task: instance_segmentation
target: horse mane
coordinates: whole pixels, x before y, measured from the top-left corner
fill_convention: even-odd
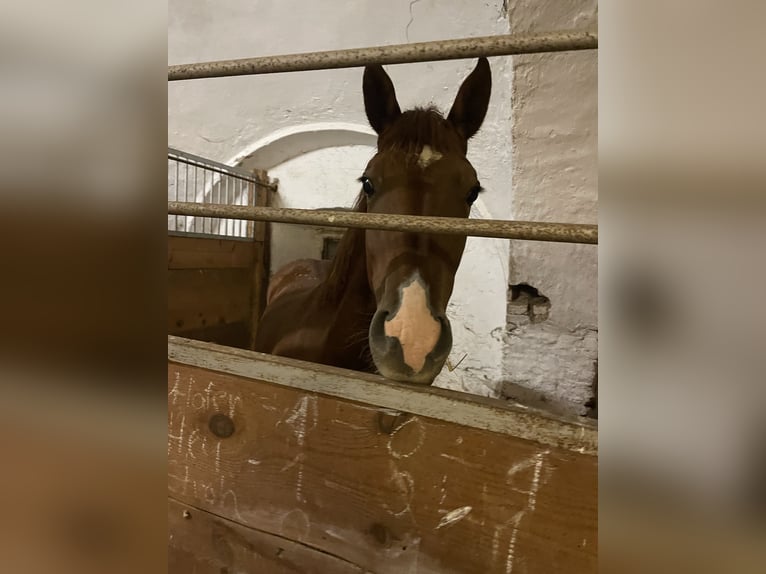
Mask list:
[[[378,140],[378,147],[379,153],[392,150],[404,152],[408,154],[418,153],[424,145],[429,145],[443,153],[461,153],[465,155],[467,148],[467,143],[459,134],[451,122],[444,118],[443,114],[434,105],[423,108],[416,108],[403,112],[380,136]]]
[[[339,243],[327,278],[323,284],[323,297],[326,302],[331,302],[333,298],[342,296],[346,285],[351,277],[355,267],[359,268],[358,261],[365,261],[364,244],[364,229],[354,228],[347,228]],[[364,193],[360,191],[351,209],[352,212],[361,213],[367,213],[367,199]]]

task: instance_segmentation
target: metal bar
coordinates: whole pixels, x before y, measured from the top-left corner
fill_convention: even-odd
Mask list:
[[[205,78],[356,67],[372,64],[396,64],[510,55],[596,49],[598,44],[596,31],[571,30],[545,33],[518,35],[502,35],[340,50],[206,62],[168,66],[168,81],[173,81]]]
[[[239,167],[231,166],[206,158],[199,156],[170,147],[168,147],[168,158],[183,163],[190,165],[197,165],[206,167],[219,173],[224,173],[249,181],[258,182],[249,171]]]
[[[239,190],[235,191],[235,195],[234,199],[232,203],[233,205],[237,205],[240,200],[242,194],[243,184],[240,180],[239,183]],[[238,237],[241,237],[241,233],[242,221],[237,219],[233,219],[235,226],[234,228],[235,230],[234,234]],[[249,183],[244,184],[249,186]]]
[[[180,200],[179,181],[179,164],[177,161],[175,164],[175,193],[174,193],[176,201]],[[179,230],[179,216],[176,216],[174,230],[177,231]]]
[[[194,168],[194,197],[193,201],[196,202],[198,201],[197,196],[198,198],[198,177],[199,167],[195,165]],[[201,218],[194,217],[194,231],[199,233],[199,227],[198,222]],[[204,225],[202,230],[204,233]],[[204,202],[204,196],[203,199]]]
[[[190,165],[186,164],[185,169],[185,173],[184,196],[184,201],[188,203],[188,194],[189,172],[189,166]],[[189,231],[189,224],[188,217],[184,217],[183,231]]]
[[[231,217],[236,219],[334,227],[360,228],[386,230],[502,238],[553,242],[598,244],[598,230],[597,225],[493,220],[485,220],[439,217],[422,217],[399,215],[361,213],[326,210],[319,211],[296,209],[266,207],[205,205],[190,203],[168,202],[168,213],[212,217]]]
[[[232,172],[226,169],[208,165],[204,163],[184,158],[178,158],[169,154],[168,158],[180,163],[191,165],[197,167],[201,167],[215,173],[228,175],[234,178],[252,182],[267,187],[274,189],[276,189],[276,186],[269,184],[265,184],[261,182],[254,181],[235,172]]]
[[[212,202],[212,194],[208,197],[207,190],[207,169],[203,168],[202,172],[203,174],[202,197],[202,203],[207,203]],[[203,233],[205,233],[205,225],[207,222],[208,233],[212,233],[212,220],[210,217],[206,217],[203,221]]]
[[[230,197],[230,188],[229,183],[231,178],[227,177],[225,179],[225,189],[224,196],[225,194],[225,199],[224,203],[228,205],[232,203]],[[230,227],[230,219],[227,218],[224,222],[224,234],[229,237],[231,234],[229,227]]]
[[[211,195],[212,203],[219,204],[224,204],[221,200],[220,189],[220,178],[217,186],[214,178],[214,174],[211,174]],[[215,228],[213,232],[211,227],[211,233],[216,234],[221,234],[221,225],[222,219],[214,220]]]

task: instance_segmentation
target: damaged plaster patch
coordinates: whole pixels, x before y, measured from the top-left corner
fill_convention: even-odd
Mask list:
[[[504,334],[504,355],[503,362],[506,378],[498,388],[501,396],[532,406],[560,414],[584,415],[590,412],[594,395],[593,384],[597,362],[597,332],[595,328],[579,327],[572,330],[564,328],[558,324],[548,322],[551,308],[551,300],[532,285],[523,282],[509,286],[507,314],[507,327]]]
[[[510,295],[508,306],[508,329],[515,329],[519,324],[534,323],[539,323],[548,319],[551,303],[550,299],[538,291],[538,289],[526,283],[509,286]]]

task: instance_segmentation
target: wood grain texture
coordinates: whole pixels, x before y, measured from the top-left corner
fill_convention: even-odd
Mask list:
[[[237,524],[314,548],[376,574],[429,573],[596,572],[597,548],[597,460],[594,456],[461,424],[344,399],[170,361],[168,368],[168,425],[169,492],[176,500],[215,514]],[[223,354],[222,360],[245,354],[256,362],[258,354],[243,352]],[[346,385],[354,386],[356,374],[345,372]],[[172,536],[184,536],[182,530],[171,531]]]
[[[252,258],[253,242],[246,240],[177,235],[168,235],[168,269],[204,269],[227,268],[249,268],[252,264]]]
[[[556,416],[509,401],[488,398],[432,387],[393,382],[379,376],[221,346],[215,344],[168,336],[168,356],[171,361],[265,381],[348,400],[355,400],[371,406],[404,411],[445,421],[500,433],[546,445],[566,449],[579,454],[595,454],[597,450],[597,420]]]
[[[250,323],[251,271],[245,268],[226,268],[224,269],[177,269],[168,271],[168,329],[170,333],[183,333],[188,330],[199,329],[216,325],[244,322]]]
[[[206,342],[213,342],[220,345],[242,349],[250,349],[250,326],[248,322],[244,321],[239,322],[227,323],[212,325],[208,325],[198,328],[183,330],[182,334],[190,339]]]
[[[168,528],[169,532],[168,557],[168,572],[174,573],[219,574],[223,572],[239,572],[273,574],[365,574],[364,570],[342,559],[284,538],[255,530],[213,514],[170,499],[168,506]]]

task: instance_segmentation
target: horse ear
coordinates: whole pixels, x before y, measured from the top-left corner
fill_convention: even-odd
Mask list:
[[[402,114],[397,101],[394,86],[390,78],[380,65],[367,65],[363,77],[363,90],[366,115],[371,126],[379,135]]]
[[[480,128],[487,112],[491,91],[491,71],[487,58],[481,57],[475,68],[465,80],[461,86],[448,116],[449,120],[466,140],[470,139]]]

